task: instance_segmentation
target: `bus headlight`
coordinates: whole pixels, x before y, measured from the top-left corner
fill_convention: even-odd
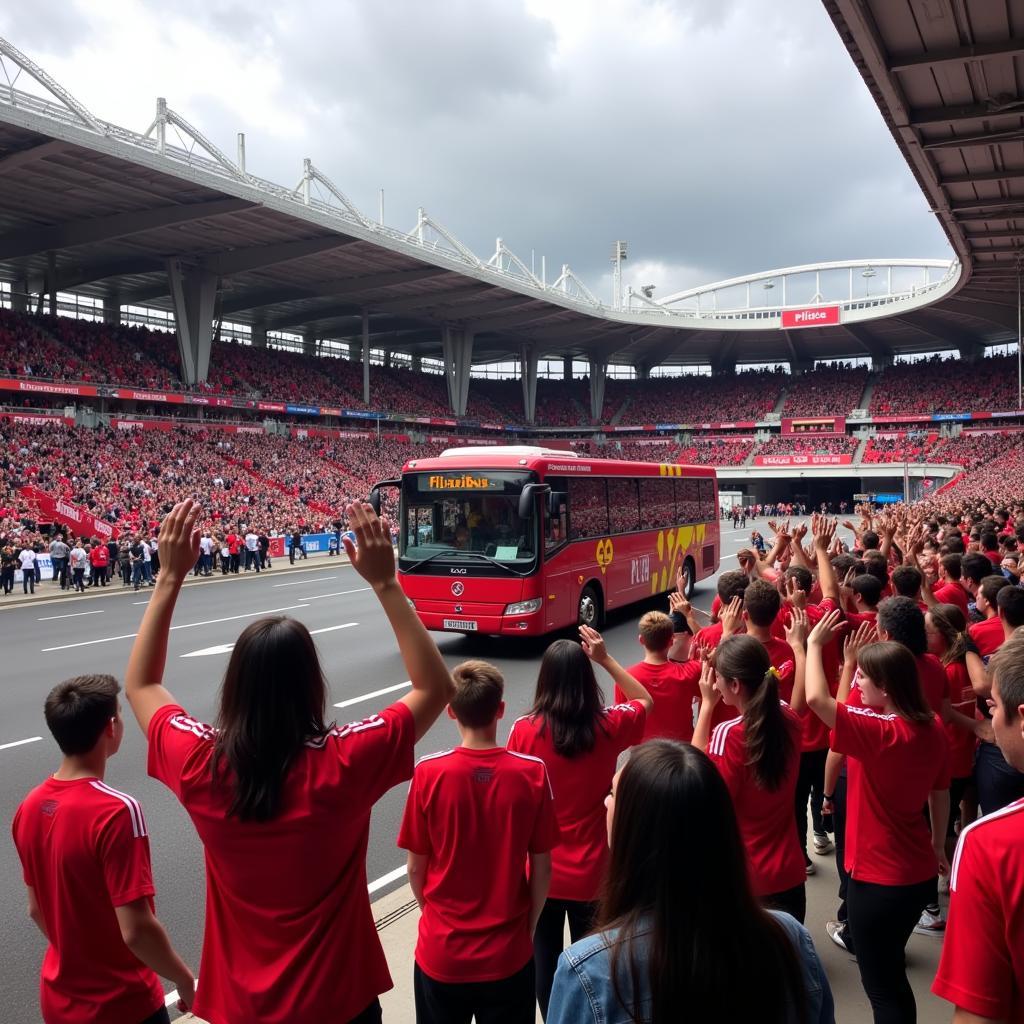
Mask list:
[[[534,613],[540,610],[543,602],[541,598],[537,598],[515,603],[506,606],[504,615],[511,616],[529,614]]]

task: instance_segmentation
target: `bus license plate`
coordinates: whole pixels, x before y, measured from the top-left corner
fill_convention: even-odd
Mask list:
[[[472,620],[450,619],[445,619],[443,623],[445,629],[449,629],[467,631],[477,631],[477,622]]]

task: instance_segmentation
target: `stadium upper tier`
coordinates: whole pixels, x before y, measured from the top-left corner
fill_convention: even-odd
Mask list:
[[[535,425],[567,428],[638,424],[698,425],[708,421],[755,424],[776,411],[783,416],[847,416],[864,407],[874,416],[1017,410],[1016,357],[993,355],[966,369],[961,362],[933,360],[894,365],[873,373],[864,367],[826,366],[794,375],[766,371],[608,381],[601,416],[591,419],[588,381],[538,380]],[[161,408],[161,396],[181,397],[179,352],[172,333],[61,317],[31,316],[0,309],[0,404],[36,404],[46,401],[46,381],[68,385],[54,390],[54,401],[96,397],[97,385],[124,388]],[[213,396],[259,402],[256,412],[277,413],[319,411],[319,418],[366,417],[371,412],[383,419],[410,417],[452,420],[443,375],[374,365],[369,374],[369,403],[363,401],[363,372],[359,362],[221,342],[212,345],[209,378],[189,398],[208,407]],[[470,378],[466,423],[498,425],[524,425],[523,390],[519,381]]]
[[[566,265],[555,275],[536,274],[499,239],[491,258],[481,259],[422,210],[411,231],[397,230],[365,215],[310,159],[303,162],[299,184],[286,188],[247,171],[242,144],[233,159],[162,100],[147,131],[135,132],[99,119],[13,45],[0,39],[0,56],[18,67],[35,92],[0,86],[0,279],[10,283],[16,302],[56,305],[56,293],[71,291],[103,301],[110,321],[124,304],[143,304],[175,313],[183,379],[204,382],[214,319],[241,324],[258,340],[277,330],[301,333],[312,351],[325,339],[445,359],[448,404],[461,415],[467,413],[469,365],[510,358],[522,360],[531,404],[538,357],[586,358],[591,364],[591,403],[600,396],[608,363],[635,365],[643,374],[664,363],[706,365],[719,372],[744,362],[789,362],[796,370],[813,366],[815,359],[869,357],[880,367],[896,353],[955,349],[970,357],[1016,334],[1007,312],[997,302],[965,301],[963,292],[975,275],[976,253],[956,236],[954,261],[929,267],[929,261],[862,261],[791,268],[712,285],[659,303],[634,292],[614,306],[598,300]],[[847,293],[833,298],[826,277],[836,271],[849,282]],[[901,282],[901,270],[924,270],[918,283]],[[817,282],[804,299],[797,278]]]

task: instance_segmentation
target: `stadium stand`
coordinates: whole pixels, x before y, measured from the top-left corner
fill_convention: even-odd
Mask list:
[[[960,360],[935,357],[912,363],[898,363],[885,369],[874,384],[869,407],[872,415],[947,412],[964,412],[977,409],[1006,410],[1016,409],[1018,404],[1016,356],[990,356],[967,366]]]
[[[867,381],[868,373],[867,368],[838,363],[831,365],[823,365],[795,376],[789,385],[782,411],[783,416],[847,416],[858,406]]]

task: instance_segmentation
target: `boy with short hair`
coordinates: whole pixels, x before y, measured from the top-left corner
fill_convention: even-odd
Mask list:
[[[13,833],[28,891],[28,912],[49,943],[43,962],[41,982],[41,1013],[46,1024],[164,1024],[169,1021],[158,973],[177,985],[180,1009],[188,1009],[194,996],[194,976],[174,950],[153,909],[154,890],[145,820],[140,806],[132,797],[107,786],[103,780],[107,759],[117,752],[123,736],[116,679],[107,675],[86,675],[67,680],[50,691],[44,707],[47,724],[64,755],[57,772],[28,794],[14,816]]]
[[[455,689],[447,712],[457,723],[462,742],[457,748],[422,758],[415,768],[397,844],[408,851],[409,883],[422,911],[415,954],[414,985],[417,1024],[448,1024],[477,1015],[477,1020],[532,1024],[535,1018],[535,978],[532,935],[547,896],[551,874],[551,852],[560,835],[544,762],[496,745],[497,721],[504,715],[503,679],[497,667],[474,659],[453,670]]]

